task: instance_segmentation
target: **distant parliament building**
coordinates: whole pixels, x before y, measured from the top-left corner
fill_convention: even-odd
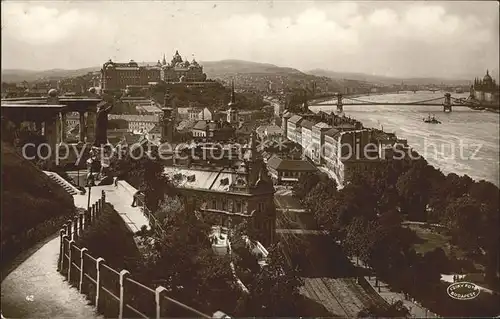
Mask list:
[[[499,103],[499,88],[494,79],[489,75],[489,71],[487,70],[486,74],[482,80],[477,78],[474,80],[474,84],[471,89],[471,97],[481,102],[492,103]]]
[[[127,63],[123,63],[113,62],[111,59],[104,63],[101,70],[101,89],[105,91],[117,91],[132,88],[146,87],[153,84],[163,81],[170,83],[173,82],[188,83],[205,82],[207,78],[205,73],[203,73],[203,67],[194,59],[190,62],[187,60],[184,61],[177,50],[169,64],[163,55],[163,61],[158,60],[157,64],[153,66],[139,66],[137,62],[131,60]]]

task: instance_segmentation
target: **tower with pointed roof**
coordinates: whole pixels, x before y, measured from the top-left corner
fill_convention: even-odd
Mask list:
[[[162,65],[165,66],[167,64],[165,54],[163,54]]]
[[[235,98],[234,83],[234,81],[232,81],[231,92],[231,98],[229,104],[228,102],[227,118],[227,122],[231,123],[231,124],[239,122],[238,121],[238,111],[236,107],[237,105]]]

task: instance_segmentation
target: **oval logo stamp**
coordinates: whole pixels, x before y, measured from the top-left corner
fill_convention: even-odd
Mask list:
[[[475,298],[479,295],[480,291],[479,287],[476,284],[467,282],[459,282],[451,284],[447,289],[447,292],[450,297],[459,300],[470,300]]]

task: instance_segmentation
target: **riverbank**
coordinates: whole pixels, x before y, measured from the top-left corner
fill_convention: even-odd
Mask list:
[[[465,174],[476,180],[485,180],[500,186],[498,153],[500,141],[500,117],[492,116],[489,110],[473,110],[467,107],[455,107],[451,113],[443,113],[440,106],[417,105],[404,107],[384,105],[354,105],[344,104],[344,114],[361,122],[368,128],[383,128],[384,131],[394,133],[399,137],[407,140],[409,146],[425,157],[428,162],[445,173]],[[401,102],[408,103],[431,99],[440,93],[424,92],[404,94],[392,94],[376,97],[364,98],[376,102]],[[429,113],[434,114],[443,123],[439,125],[427,125],[422,122],[422,118],[428,116]],[[323,111],[328,113],[336,110],[336,106],[311,105],[309,108],[314,112]],[[467,98],[467,94],[457,95],[457,98]]]

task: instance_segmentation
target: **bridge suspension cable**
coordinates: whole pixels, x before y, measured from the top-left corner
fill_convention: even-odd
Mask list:
[[[372,101],[368,101],[360,99],[354,98],[349,98],[345,97],[344,99],[362,103],[367,104],[375,105],[389,103],[387,102],[383,102],[377,101],[379,102]],[[410,105],[415,104],[419,104],[445,99],[442,97],[437,97],[439,98],[434,98],[426,100],[411,102],[405,103],[403,104],[408,104]]]
[[[425,100],[413,102],[409,102],[408,104],[419,104],[429,102],[445,99],[443,97],[439,97],[437,98],[436,98]]]

